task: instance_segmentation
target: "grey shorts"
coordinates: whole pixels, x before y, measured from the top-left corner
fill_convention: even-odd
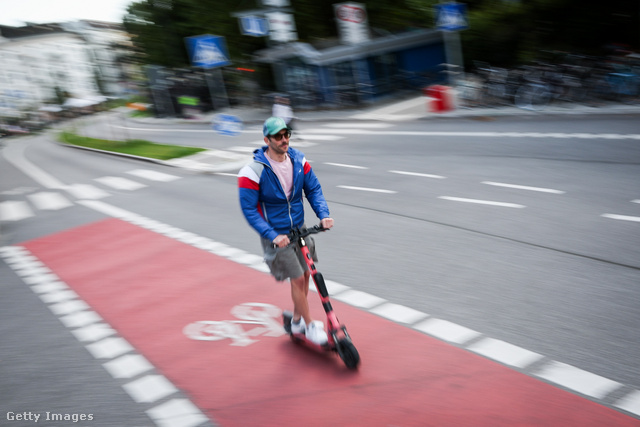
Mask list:
[[[303,275],[308,269],[304,258],[299,247],[295,244],[291,244],[285,248],[273,248],[272,241],[261,237],[261,242],[265,261],[276,280],[283,281],[289,278],[297,278]],[[305,241],[314,262],[318,261],[315,249],[315,243],[312,237],[308,236]]]

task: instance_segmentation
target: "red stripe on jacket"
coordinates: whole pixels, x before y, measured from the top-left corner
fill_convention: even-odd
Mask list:
[[[238,180],[238,187],[253,190],[259,190],[260,187],[258,182],[256,182],[247,177],[239,177]]]

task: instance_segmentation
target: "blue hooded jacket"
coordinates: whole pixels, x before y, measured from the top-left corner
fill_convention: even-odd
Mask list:
[[[254,151],[254,161],[241,169],[238,175],[239,196],[242,212],[249,223],[262,237],[272,241],[280,234],[287,234],[292,229],[304,225],[304,206],[303,193],[309,202],[317,217],[321,220],[331,216],[319,182],[303,153],[293,148],[288,148],[288,155],[293,164],[293,185],[291,197],[288,199],[278,178],[272,169],[265,153],[267,145]]]

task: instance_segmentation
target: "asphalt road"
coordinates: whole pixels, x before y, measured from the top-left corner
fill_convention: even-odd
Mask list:
[[[321,182],[337,227],[318,238],[321,271],[328,279],[428,314],[623,384],[626,389],[640,389],[640,287],[640,144],[626,135],[640,135],[638,116],[566,116],[550,118],[505,118],[493,120],[449,119],[390,123],[378,122],[302,123],[302,139],[291,142],[305,152]],[[1,223],[0,246],[8,246],[102,219],[104,215],[74,202],[66,185],[89,184],[107,193],[109,204],[255,254],[261,254],[257,237],[240,215],[234,174],[203,175],[165,166],[67,148],[52,143],[47,135],[11,140],[2,152],[1,202],[27,202],[33,214]],[[107,416],[134,421],[119,425],[149,425],[149,420],[102,369],[95,367],[84,349],[59,325],[51,323],[51,315],[4,264],[0,270],[3,293],[0,321],[3,326],[2,387],[13,391],[6,408],[92,412]],[[85,123],[84,130],[88,135],[126,133],[125,137],[246,152],[261,141],[259,126],[248,127],[240,137],[219,137],[204,125],[168,125],[157,128],[111,117]],[[38,209],[32,196],[40,192],[63,193],[71,203],[67,208]],[[176,180],[150,181],[130,172],[143,169],[176,176]],[[105,177],[124,177],[146,186],[115,188],[105,185]],[[25,173],[25,162],[36,166],[50,176]],[[106,406],[123,408],[119,416],[107,411]]]

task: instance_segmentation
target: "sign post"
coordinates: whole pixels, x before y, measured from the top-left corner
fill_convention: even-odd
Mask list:
[[[468,28],[466,5],[454,2],[443,2],[435,6],[435,10],[436,28],[444,32],[445,48],[448,68],[452,66],[458,69],[458,71],[452,70],[448,70],[450,73],[450,79],[452,86],[455,86],[455,74],[464,72],[463,58],[459,34],[458,32]]]
[[[228,99],[224,82],[220,67],[231,64],[224,37],[209,35],[203,35],[184,38],[187,47],[192,65],[198,67],[205,69],[205,74],[212,100],[213,107],[216,108],[220,107],[224,108],[229,106]],[[216,85],[220,87],[220,96],[216,96],[215,89]]]

